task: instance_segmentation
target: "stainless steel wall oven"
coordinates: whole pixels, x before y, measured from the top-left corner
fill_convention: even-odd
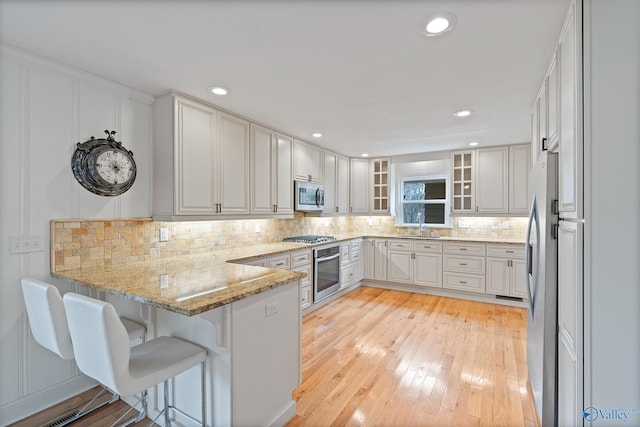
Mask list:
[[[317,302],[327,297],[336,292],[340,289],[339,275],[340,271],[340,249],[339,245],[335,244],[334,245],[318,247],[313,249],[314,259],[313,302]]]

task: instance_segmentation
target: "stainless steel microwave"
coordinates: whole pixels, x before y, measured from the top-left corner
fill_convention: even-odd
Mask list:
[[[321,211],[324,209],[324,186],[320,184],[301,181],[294,181],[295,195],[295,210],[304,212]]]

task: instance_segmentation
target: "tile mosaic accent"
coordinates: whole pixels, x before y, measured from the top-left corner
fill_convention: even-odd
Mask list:
[[[55,272],[106,265],[130,264],[135,262],[208,252],[217,249],[279,242],[285,237],[308,234],[331,235],[359,234],[366,235],[416,235],[416,228],[395,227],[394,217],[386,216],[318,217],[296,213],[293,219],[255,219],[218,221],[172,222],[155,221],[150,218],[105,220],[51,220],[51,269]],[[452,229],[433,229],[434,234],[444,237],[458,237],[523,239],[526,232],[526,218],[496,218],[456,217]],[[159,242],[160,228],[169,228],[168,242]],[[466,222],[469,228],[460,228],[460,221]],[[506,222],[509,228],[503,228]]]

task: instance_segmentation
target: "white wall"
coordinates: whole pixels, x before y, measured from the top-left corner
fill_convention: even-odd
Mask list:
[[[90,383],[77,370],[73,362],[64,362],[35,343],[29,330],[20,289],[20,277],[29,276],[56,283],[62,291],[72,290],[70,286],[50,278],[49,221],[55,218],[96,218],[149,217],[151,213],[151,97],[94,76],[0,45],[0,347],[0,426],[10,423],[75,394]],[[135,185],[124,195],[112,198],[96,196],[80,186],[71,173],[70,161],[77,142],[83,142],[91,136],[102,137],[105,129],[117,131],[116,138],[134,153],[138,171]],[[9,254],[9,238],[22,235],[37,235],[43,238],[45,251],[28,254]]]

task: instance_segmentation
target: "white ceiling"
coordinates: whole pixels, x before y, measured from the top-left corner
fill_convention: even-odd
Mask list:
[[[383,0],[179,1],[160,0],[114,1],[100,0],[74,1],[0,0],[0,41],[101,76],[155,96],[173,88],[296,136],[354,157],[366,152],[372,156],[405,154],[463,148],[471,141],[478,141],[484,146],[526,142],[530,139],[529,113],[558,38],[569,0],[458,0],[434,1]],[[458,16],[455,29],[439,38],[421,35],[427,16],[445,10]],[[212,84],[224,85],[232,91],[225,97],[217,97],[206,90]],[[451,115],[460,108],[471,108],[476,113],[464,119]],[[309,134],[320,131],[325,137],[315,141]]]

